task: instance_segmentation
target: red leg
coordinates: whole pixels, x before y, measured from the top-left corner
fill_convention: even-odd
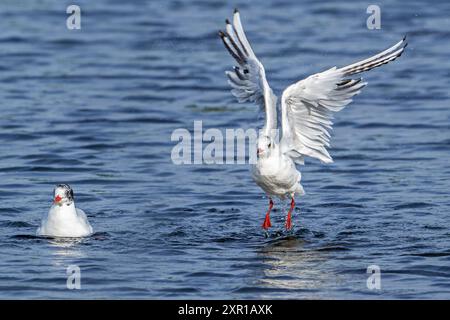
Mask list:
[[[295,208],[295,204],[294,197],[292,197],[291,202],[290,208],[287,215],[285,225],[286,230],[289,231],[292,227],[291,214],[294,208]]]
[[[270,199],[269,206],[268,210],[266,214],[265,219],[262,225],[262,228],[266,230],[270,227],[271,227],[270,217],[270,213],[273,207],[273,203],[272,199]]]

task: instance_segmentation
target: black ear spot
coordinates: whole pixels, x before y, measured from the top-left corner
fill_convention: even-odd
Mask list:
[[[66,196],[69,200],[73,200],[74,198],[73,190],[72,189],[68,189],[67,191],[66,189]]]

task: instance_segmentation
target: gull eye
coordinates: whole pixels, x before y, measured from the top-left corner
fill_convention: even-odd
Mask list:
[[[268,147],[271,148],[271,143],[270,144],[269,142]]]

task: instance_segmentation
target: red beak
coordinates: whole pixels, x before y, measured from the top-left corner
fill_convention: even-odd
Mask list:
[[[57,203],[61,201],[63,199],[58,195],[57,195],[54,200],[54,203]]]

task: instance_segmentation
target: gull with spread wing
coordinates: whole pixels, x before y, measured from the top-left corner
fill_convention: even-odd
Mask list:
[[[332,114],[341,110],[352,101],[352,97],[358,94],[366,84],[361,78],[354,76],[395,60],[402,54],[407,44],[405,38],[386,50],[366,59],[341,68],[334,67],[322,72],[310,76],[287,87],[282,94],[280,103],[270,87],[266,78],[264,67],[258,59],[248,41],[241,24],[239,11],[235,10],[232,23],[226,19],[226,29],[219,34],[226,48],[238,65],[231,71],[226,71],[232,94],[241,102],[255,102],[265,112],[265,123],[258,137],[257,146],[257,163],[252,166],[252,177],[269,197],[269,207],[262,226],[266,230],[271,227],[270,214],[273,204],[272,197],[290,197],[291,203],[285,222],[285,228],[289,231],[292,227],[291,215],[295,205],[294,196],[305,194],[300,182],[301,174],[296,168],[296,164],[304,164],[304,157],[307,156],[318,159],[324,163],[334,162],[326,148],[330,146],[330,131],[332,127]],[[277,107],[281,113],[281,127],[278,131],[277,118]]]

